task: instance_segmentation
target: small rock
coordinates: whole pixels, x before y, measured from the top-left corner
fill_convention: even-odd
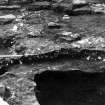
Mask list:
[[[6,99],[10,97],[11,95],[11,93],[9,87],[7,87],[2,83],[0,83],[0,96],[4,99]],[[1,104],[0,103],[0,105],[1,105]]]
[[[62,34],[63,35],[65,36],[72,35],[72,32],[63,31]]]
[[[14,15],[10,14],[8,15],[6,15],[0,16],[0,24],[4,25],[5,24],[11,23],[16,17]]]
[[[105,4],[94,4],[91,6],[91,10],[96,13],[105,13]]]
[[[49,22],[48,24],[48,28],[52,28],[50,29],[54,28],[58,29],[62,26],[57,23],[53,22]]]
[[[61,40],[70,41],[71,42],[72,41],[76,41],[81,39],[79,38],[81,38],[79,34],[75,33],[75,34],[71,32],[65,31],[61,32],[63,33],[59,33],[57,34],[61,36],[59,37]]]
[[[5,92],[6,88],[4,84],[0,83],[0,96],[3,97]]]
[[[20,9],[22,7],[19,5],[7,5],[9,6],[5,5],[7,6],[3,5],[0,5],[0,10],[13,10]]]
[[[89,55],[86,59],[89,61],[90,60],[90,56]]]
[[[28,3],[32,3],[33,0],[9,0],[9,4],[19,4]]]
[[[104,57],[103,62],[105,62],[105,58]]]
[[[91,8],[87,6],[79,8],[77,8],[72,11],[78,14],[77,15],[79,14],[77,13],[81,13],[85,14],[91,12]]]
[[[18,28],[17,24],[16,26],[15,24],[12,29],[11,30],[11,31],[16,32],[17,32]]]
[[[8,14],[10,15],[6,15],[0,16],[0,19],[15,19],[17,17],[12,14]]]
[[[98,59],[101,60],[103,58],[99,56],[98,55]]]
[[[105,50],[105,39],[102,37],[97,37],[91,36],[93,37],[87,37],[80,40],[76,42],[72,43],[72,46],[78,48],[84,49],[95,50],[99,50],[97,51],[101,50],[99,51]]]
[[[0,105],[9,105],[9,104],[0,97]]]
[[[69,15],[64,15],[63,18],[63,20],[67,20],[71,18],[70,17]]]
[[[64,0],[53,0],[51,1],[59,3],[63,1]]]
[[[74,0],[71,2],[75,5],[79,5],[88,3],[86,1],[86,0]]]

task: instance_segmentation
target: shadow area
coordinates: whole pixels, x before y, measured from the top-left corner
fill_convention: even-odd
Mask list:
[[[41,105],[105,105],[105,73],[85,73],[78,71],[69,71],[65,72],[55,71],[47,71],[40,74],[37,74],[34,79],[37,84],[37,87],[35,89],[35,93],[40,104]]]

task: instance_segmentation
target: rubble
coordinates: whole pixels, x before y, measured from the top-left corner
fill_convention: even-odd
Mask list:
[[[18,40],[14,46],[12,46],[10,53],[11,51],[14,55],[14,53],[17,54],[15,53],[20,54],[33,54],[37,55],[45,53],[56,50],[59,50],[59,46],[52,41],[47,40],[47,39],[36,38],[34,39],[31,38],[27,39],[23,39],[19,41]]]
[[[93,11],[96,13],[105,13],[105,4],[95,4],[91,5],[92,12]]]
[[[44,1],[42,2],[36,2],[32,4],[28,5],[27,9],[30,10],[42,10],[47,9],[45,10],[49,9],[50,11],[51,7],[50,2]]]
[[[34,86],[36,86],[36,84],[29,79],[25,77],[20,77],[22,76],[18,77],[16,75],[13,77],[7,75],[9,74],[5,75],[5,79],[1,78],[3,79],[1,79],[4,84],[9,87],[11,92],[12,92],[12,95],[8,98],[5,99],[5,100],[9,105],[13,105],[13,104],[17,105],[21,105],[21,104],[25,105],[29,105],[29,104],[31,105],[36,104],[34,105],[39,105],[39,104],[36,97],[35,98],[34,90]]]
[[[12,23],[13,20],[16,19],[16,18],[17,17],[12,14],[8,14],[10,15],[6,15],[0,16],[0,24],[3,25],[7,24]]]
[[[0,97],[0,104],[3,105],[9,105],[9,104]]]
[[[0,16],[0,19],[15,19],[16,17],[12,14],[8,14],[10,15],[6,15]]]
[[[8,3],[11,4],[19,4],[28,3],[32,3],[33,0],[8,0]]]
[[[101,37],[87,37],[89,38],[85,38],[79,41],[72,43],[72,46],[78,48],[82,49],[95,50],[100,50],[104,51],[105,43],[105,39]]]
[[[7,6],[4,5],[0,5],[0,10],[17,10],[21,8],[21,6],[19,5],[5,5]]]
[[[34,1],[28,0],[12,0],[8,1],[9,5],[6,4],[5,0],[2,0],[0,3],[4,5],[0,5],[0,51],[4,53],[0,54],[0,96],[1,102],[6,101],[10,105],[40,105],[41,101],[40,96],[41,91],[37,90],[40,83],[39,79],[34,76],[49,72],[55,72],[55,76],[57,78],[59,74],[60,80],[67,71],[67,74],[64,78],[68,75],[69,80],[66,80],[71,82],[69,83],[74,83],[67,89],[72,92],[71,86],[73,86],[75,83],[72,79],[76,81],[81,81],[81,77],[86,82],[78,83],[78,89],[76,84],[75,88],[72,94],[81,92],[80,86],[83,86],[83,94],[85,90],[85,95],[86,97],[79,97],[73,97],[73,99],[77,99],[73,104],[78,100],[82,98],[80,104],[84,104],[86,98],[88,100],[87,105],[94,104],[97,100],[97,90],[102,90],[102,92],[98,102],[102,99],[102,102],[104,102],[104,87],[105,67],[105,36],[104,38],[105,30],[105,25],[104,23],[105,19],[104,8],[104,4],[96,4],[92,2],[95,0],[80,0],[75,1],[69,0],[32,0]],[[47,76],[46,74],[44,78],[42,75],[42,83],[44,79],[48,80]],[[5,48],[8,53],[5,54],[3,48]],[[68,81],[65,86],[65,91],[68,86]],[[89,90],[91,94],[87,95],[88,91]],[[45,91],[44,96],[48,95]],[[55,86],[53,83],[53,87],[55,90]],[[48,74],[51,80],[52,77]],[[45,88],[46,92],[49,89]],[[103,14],[96,14],[100,12]],[[56,72],[60,72],[62,74],[56,73]],[[70,97],[74,95],[69,94]],[[61,104],[56,102],[55,102],[55,104]],[[51,89],[52,87],[51,83],[50,85]],[[80,72],[78,73],[75,75],[76,72]],[[72,78],[72,73],[74,74]],[[58,86],[60,84],[57,82]],[[91,91],[91,86],[93,86]],[[59,82],[62,84],[62,81]],[[64,84],[59,86],[63,86]],[[56,80],[53,81],[56,82]],[[99,86],[97,84],[98,82]]]
[[[85,0],[74,0],[72,1],[73,5],[82,5],[87,4],[87,1]]]
[[[8,4],[8,1],[10,0],[0,0],[0,5]]]

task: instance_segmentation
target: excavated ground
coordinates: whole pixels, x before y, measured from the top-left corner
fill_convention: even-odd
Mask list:
[[[0,65],[0,83],[4,85],[7,89],[3,94],[0,90],[0,94],[9,105],[71,105],[105,105],[105,100],[104,102],[105,94],[105,33],[105,9],[104,0],[88,0],[89,3],[76,5],[72,4],[70,0],[51,0],[53,1],[45,0],[24,0],[17,1],[19,0],[9,0],[9,4],[4,0],[0,1]],[[0,85],[0,89],[2,88]]]
[[[65,72],[61,71],[56,72],[52,71],[45,71],[39,75],[39,74],[35,76],[35,80],[37,84],[37,87],[36,87],[38,91],[36,91],[36,95],[38,99],[40,104],[43,105],[77,105],[104,105],[105,101],[104,100],[105,96],[104,91],[105,93],[105,81],[104,83],[105,78],[105,74],[103,72],[102,74],[96,73],[91,73],[93,74],[86,73],[79,71],[69,71]]]

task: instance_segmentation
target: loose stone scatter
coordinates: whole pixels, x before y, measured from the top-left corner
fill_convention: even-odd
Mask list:
[[[0,0],[0,105],[104,105],[105,103],[105,1],[103,0]]]

